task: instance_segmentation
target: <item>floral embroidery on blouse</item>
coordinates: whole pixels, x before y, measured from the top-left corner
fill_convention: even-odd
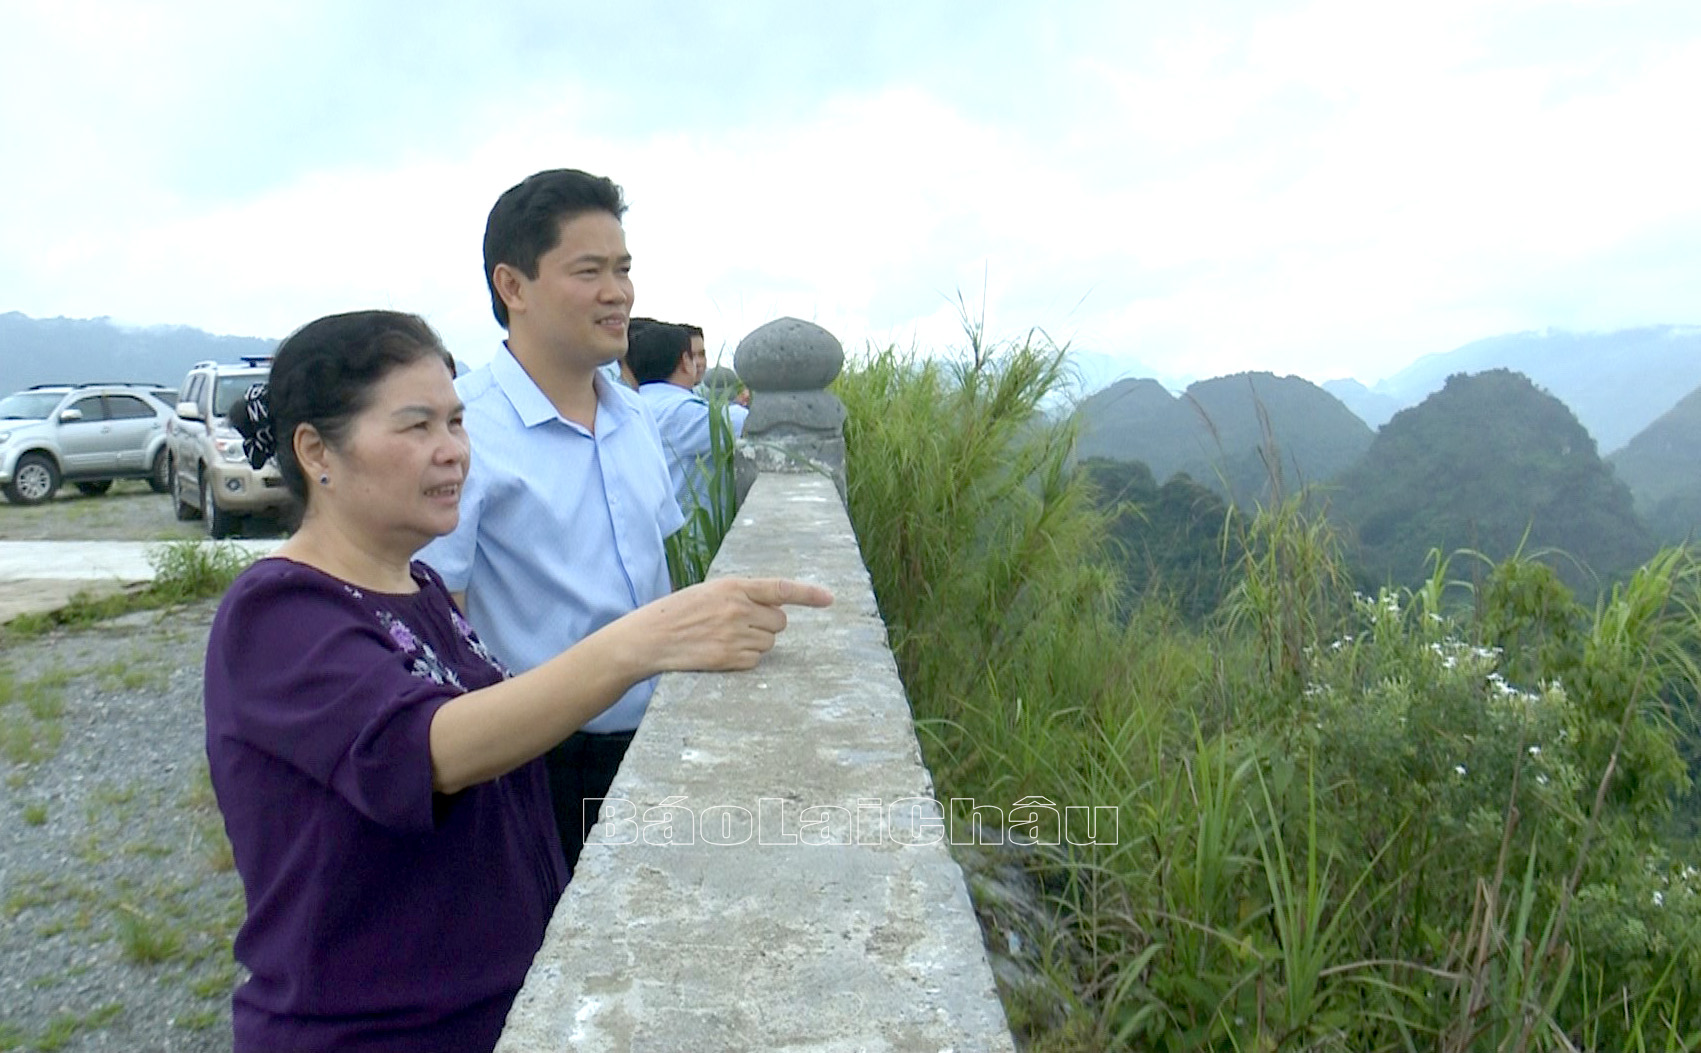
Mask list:
[[[448,684],[465,693],[466,688],[454,671],[445,665],[429,644],[420,639],[408,626],[388,610],[379,609],[373,612],[392,640],[402,652],[415,654],[410,670],[414,676],[440,684]]]
[[[459,611],[451,608],[450,614],[453,625],[474,653],[507,678],[511,675],[507,669],[478,637],[470,625],[462,616]]]

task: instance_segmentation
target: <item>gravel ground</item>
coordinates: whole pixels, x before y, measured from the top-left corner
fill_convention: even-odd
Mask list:
[[[201,520],[177,521],[170,496],[153,493],[144,481],[118,480],[107,494],[96,497],[83,496],[73,485],[63,486],[53,500],[37,506],[15,506],[0,500],[0,540],[134,540],[147,541],[207,537],[206,526]],[[278,525],[265,517],[254,517],[243,522],[242,537],[277,537]]]
[[[89,628],[0,641],[0,1050],[131,1051],[211,1051],[231,1048],[229,997],[239,974],[229,944],[243,913],[242,895],[205,771],[200,665],[216,600],[170,610],[142,612]],[[201,523],[177,523],[168,499],[134,483],[120,483],[105,497],[85,498],[74,491],[41,507],[0,506],[0,540],[141,540],[205,536]]]
[[[237,976],[229,944],[244,907],[205,772],[200,666],[214,601],[171,610],[130,615],[99,627],[7,644],[0,666],[0,914],[0,1049],[196,1051],[230,1048],[229,997]]]

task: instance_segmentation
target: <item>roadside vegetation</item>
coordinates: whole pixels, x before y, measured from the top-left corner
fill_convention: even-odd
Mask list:
[[[149,560],[156,577],[145,585],[116,592],[85,591],[74,594],[66,605],[51,611],[21,615],[0,626],[0,640],[38,636],[59,627],[87,625],[137,611],[160,609],[221,595],[254,558],[238,544],[226,542],[210,543],[187,540],[163,542],[149,551]]]
[[[992,349],[975,336],[956,359],[878,352],[848,369],[836,386],[847,407],[848,503],[941,799],[1055,802],[1026,812],[1040,838],[1030,857],[1055,923],[1025,934],[1050,982],[1047,994],[1005,989],[1007,1015],[1030,1050],[1520,1051],[1701,1049],[1701,873],[1688,800],[1701,642],[1701,564],[1685,549],[1666,549],[1595,603],[1580,604],[1551,565],[1530,552],[1499,563],[1436,551],[1419,587],[1362,592],[1341,543],[1305,493],[1286,494],[1275,477],[1264,505],[1224,513],[1216,532],[1223,582],[1165,581],[1159,558],[1132,590],[1112,539],[1133,515],[1186,518],[1107,502],[1089,472],[1074,470],[1072,429],[1041,412],[1069,389],[1067,354],[1042,340]],[[1068,843],[1057,814],[1066,806],[1109,806],[1119,818],[1113,843]]]

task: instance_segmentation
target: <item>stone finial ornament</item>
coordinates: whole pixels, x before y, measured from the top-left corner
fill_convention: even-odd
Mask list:
[[[760,471],[820,472],[832,478],[843,497],[845,456],[843,426],[847,415],[843,404],[828,389],[845,362],[842,346],[830,332],[812,322],[786,317],[769,322],[747,335],[739,344],[733,360],[737,374],[751,393],[750,411],[740,448]]]
[[[716,366],[709,369],[703,377],[702,384],[705,389],[713,391],[732,393],[740,390],[741,384],[739,376],[732,368],[724,366]]]

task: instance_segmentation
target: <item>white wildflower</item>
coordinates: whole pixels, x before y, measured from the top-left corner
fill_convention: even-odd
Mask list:
[[[1454,769],[1457,775],[1462,776],[1467,775],[1467,770],[1465,766],[1459,763]]]

